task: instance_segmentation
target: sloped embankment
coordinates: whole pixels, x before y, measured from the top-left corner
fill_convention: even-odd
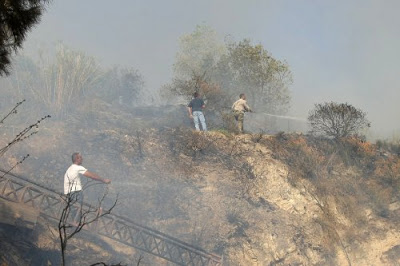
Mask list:
[[[129,175],[122,181],[115,180],[114,188],[124,195],[132,195],[124,202],[134,213],[134,218],[188,242],[224,255],[227,265],[311,264],[337,265],[394,264],[400,259],[395,254],[399,239],[398,221],[399,214],[398,174],[394,168],[398,163],[398,155],[382,155],[373,145],[355,140],[348,140],[339,145],[326,140],[320,141],[302,136],[230,135],[217,132],[199,133],[186,129],[179,128],[146,130],[133,135],[118,136],[119,132],[109,132],[114,138],[123,139],[120,146],[125,148],[120,154],[120,159],[124,164]]]
[[[253,134],[233,135],[216,132],[199,133],[185,128],[174,128],[166,127],[155,129],[123,125],[128,119],[109,124],[105,122],[89,129],[79,127],[80,123],[55,123],[36,136],[35,140],[24,146],[21,150],[34,150],[34,157],[15,170],[21,175],[28,176],[38,183],[45,184],[61,192],[63,174],[69,163],[71,152],[78,150],[83,153],[85,167],[113,180],[108,189],[110,197],[119,194],[119,203],[115,212],[209,251],[224,255],[225,265],[347,265],[391,265],[399,263],[398,251],[400,238],[399,227],[399,159],[397,155],[379,152],[374,145],[354,140],[348,140],[338,143],[297,135],[281,135],[273,136]],[[87,193],[97,194],[103,192],[102,186],[99,191],[94,190]]]

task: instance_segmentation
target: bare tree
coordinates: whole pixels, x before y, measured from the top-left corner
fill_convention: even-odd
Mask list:
[[[64,202],[64,206],[61,213],[58,224],[58,228],[60,243],[62,259],[62,265],[65,265],[66,253],[68,241],[81,231],[85,227],[89,226],[91,224],[96,222],[103,217],[110,214],[112,210],[113,210],[117,203],[118,199],[115,200],[111,207],[103,209],[102,205],[107,194],[106,191],[98,200],[97,204],[94,206],[84,203],[78,199],[77,194],[73,193],[69,193],[61,197]],[[93,183],[89,183],[89,186],[86,186],[83,190],[88,187]]]
[[[311,133],[321,134],[338,139],[358,134],[361,130],[370,126],[370,122],[366,118],[366,113],[347,103],[340,103],[330,102],[328,103],[316,104],[314,109],[309,113],[308,120],[312,129]]]
[[[50,115],[46,115],[30,125],[26,127],[21,131],[10,141],[3,147],[0,148],[0,157],[2,157],[12,146],[29,138],[38,132],[39,124],[44,120],[51,117]],[[17,114],[18,107],[25,102],[25,100],[21,100],[23,101],[18,102],[11,111],[4,116],[0,121],[0,125],[4,124],[4,121],[14,114]],[[23,158],[14,164],[11,168],[6,171],[4,171],[4,173],[0,178],[1,179],[2,178],[13,170],[16,166],[20,164],[29,157],[29,154],[26,154]]]

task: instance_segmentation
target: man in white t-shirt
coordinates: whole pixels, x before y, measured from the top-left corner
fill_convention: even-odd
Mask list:
[[[82,190],[81,178],[79,177],[82,175],[88,178],[102,182],[106,184],[112,183],[110,179],[103,179],[98,175],[94,173],[89,171],[81,165],[83,160],[82,156],[79,152],[72,153],[72,160],[73,164],[68,168],[64,176],[64,194],[73,197],[74,201],[82,203],[83,199]]]

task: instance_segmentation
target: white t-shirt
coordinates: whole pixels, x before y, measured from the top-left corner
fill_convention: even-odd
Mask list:
[[[77,191],[81,191],[82,187],[80,178],[80,174],[84,174],[87,170],[86,168],[80,165],[72,164],[67,170],[64,176],[64,194],[67,194],[71,192]]]

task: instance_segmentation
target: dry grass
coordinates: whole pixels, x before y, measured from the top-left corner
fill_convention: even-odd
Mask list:
[[[316,220],[324,229],[326,235],[325,248],[329,247],[330,239],[336,239],[337,245],[346,254],[346,246],[356,242],[361,242],[367,238],[369,230],[377,230],[370,221],[374,217],[398,224],[399,220],[395,212],[390,212],[389,207],[391,203],[400,199],[400,160],[399,156],[390,152],[382,153],[382,148],[356,138],[348,138],[337,141],[315,138],[308,136],[279,134],[274,138],[265,140],[277,159],[286,162],[289,167],[289,182],[294,186],[303,187],[315,200],[324,214]]]
[[[237,249],[249,246],[258,253],[258,259],[270,257],[267,253],[279,247],[285,247],[295,235],[297,251],[286,256],[294,261],[299,261],[295,254],[299,249],[305,261],[311,248],[316,261],[334,261],[337,254],[346,254],[349,246],[353,248],[377,231],[373,222],[379,219],[394,224],[399,224],[399,218],[390,209],[390,204],[395,200],[399,200],[399,174],[400,163],[398,155],[356,138],[339,140],[340,142],[301,135],[290,135],[282,133],[275,136],[256,134],[233,135],[228,132],[197,132],[185,127],[164,127],[157,129],[145,129],[135,121],[140,121],[139,115],[111,113],[104,104],[99,112],[87,113],[88,117],[76,116],[91,123],[90,129],[80,130],[77,126],[63,130],[63,134],[52,134],[46,131],[49,136],[35,136],[42,141],[37,143],[36,153],[47,162],[39,168],[32,168],[31,172],[45,177],[48,184],[60,184],[59,177],[65,169],[65,152],[71,142],[82,148],[88,155],[86,161],[93,164],[91,168],[102,173],[112,173],[113,184],[122,195],[126,195],[126,204],[139,222],[169,233],[173,232],[179,238],[210,250],[237,253]],[[307,205],[307,212],[298,214],[285,207],[291,202]],[[53,144],[51,148],[38,148],[47,142]],[[276,246],[262,246],[266,242],[276,241]],[[164,123],[169,124],[173,117],[165,116]],[[286,182],[286,165],[288,169],[290,185]],[[150,118],[145,117],[142,123],[148,125]],[[232,264],[243,260],[237,256]],[[276,190],[276,196],[267,197]],[[77,114],[85,110],[77,109]],[[286,189],[280,190],[282,183]],[[311,204],[318,210],[311,209]],[[80,132],[78,136],[72,133]]]

